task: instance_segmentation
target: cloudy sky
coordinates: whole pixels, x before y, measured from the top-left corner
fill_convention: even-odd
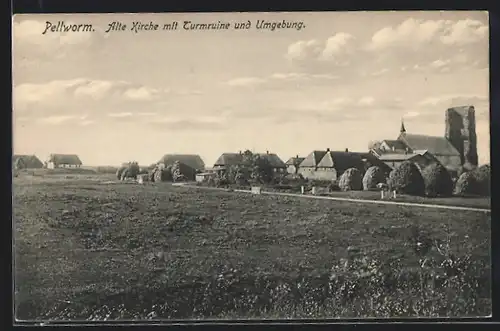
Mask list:
[[[480,162],[489,162],[489,99],[488,18],[485,12],[340,12],[334,13],[297,13],[199,14],[19,15],[14,17],[13,36],[13,131],[14,153],[39,155],[43,159],[50,153],[77,153],[86,165],[111,165],[131,160],[146,164],[155,162],[165,153],[196,153],[201,155],[207,164],[212,164],[221,153],[249,149],[259,152],[272,151],[285,160],[294,155],[306,155],[314,149],[329,149],[366,151],[369,140],[397,138],[402,117],[408,132],[442,136],[444,132],[444,112],[449,106],[473,104],[476,109],[478,144]],[[200,22],[226,21],[231,23],[259,19],[269,21],[304,21],[305,29],[277,30],[178,31],[105,32],[110,22],[120,21],[130,26],[133,21],[168,23],[174,20]],[[92,23],[95,32],[43,33],[47,22]]]

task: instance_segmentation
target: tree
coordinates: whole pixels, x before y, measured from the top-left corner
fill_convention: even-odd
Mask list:
[[[376,150],[380,148],[381,144],[381,142],[377,140],[373,140],[368,143],[368,148],[369,150],[374,149]]]
[[[491,168],[489,164],[487,164],[479,167],[473,170],[472,173],[474,175],[476,182],[476,193],[483,196],[490,196],[491,194]]]
[[[386,183],[386,175],[382,169],[383,168],[381,168],[377,166],[373,166],[369,168],[368,168],[363,178],[363,186],[364,190],[371,190],[377,188],[377,184],[382,183]]]
[[[453,191],[453,182],[452,178],[450,174],[445,167],[438,163],[435,163],[430,165],[423,169],[422,174],[424,179],[425,189],[425,194],[431,197],[442,196],[450,196]]]
[[[268,159],[259,155],[254,155],[253,160],[252,168],[251,177],[255,182],[260,183],[269,183],[273,180],[274,172],[272,167]]]
[[[356,190],[362,190],[363,188],[362,179],[362,175],[359,169],[355,168],[349,168],[342,174],[339,180],[338,184],[339,188],[343,191]]]
[[[391,188],[397,191],[405,194],[421,196],[425,194],[425,185],[424,180],[417,166],[413,163],[409,161],[405,161],[393,170],[390,172],[389,179]]]
[[[477,182],[475,177],[473,173],[471,172],[464,172],[458,179],[455,184],[454,193],[456,195],[466,195],[475,194],[477,191]]]

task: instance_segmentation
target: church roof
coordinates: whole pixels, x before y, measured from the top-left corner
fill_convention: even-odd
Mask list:
[[[454,146],[444,137],[432,136],[413,134],[401,134],[398,140],[402,140],[404,142],[413,150],[426,150],[430,153],[434,155],[451,156],[460,156],[460,154]]]

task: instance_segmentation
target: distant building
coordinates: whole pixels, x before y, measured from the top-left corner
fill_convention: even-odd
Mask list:
[[[223,153],[215,162],[213,167],[215,171],[222,170],[226,169],[232,166],[242,165],[244,160],[244,153],[239,152],[237,153]],[[257,155],[267,160],[273,169],[274,173],[286,173],[287,165],[280,159],[278,155],[274,153],[269,153],[268,151],[265,153],[256,153],[253,155]]]
[[[272,168],[275,173],[286,173],[287,167],[286,163],[281,160],[278,155],[273,153],[269,153],[269,151],[266,151],[266,153],[259,153],[258,155],[262,158],[266,159],[268,161]]]
[[[13,155],[12,162],[13,168],[16,169],[28,169],[43,168],[43,164],[41,160],[37,157],[34,155]]]
[[[51,154],[47,160],[46,163],[47,168],[51,169],[58,168],[77,168],[81,167],[82,163],[82,162],[78,156],[79,155],[73,154]]]
[[[361,171],[362,173],[371,166],[380,166],[387,172],[387,166],[376,157],[369,153],[355,152],[351,152],[347,149],[344,151],[330,151],[329,148],[325,151],[313,151],[300,163],[298,173],[307,179],[324,180],[337,180],[348,168],[355,168]]]
[[[419,154],[428,160],[432,158],[444,166],[450,171],[455,172],[462,166],[473,167],[478,165],[477,145],[477,141],[475,125],[475,111],[473,106],[461,106],[447,109],[445,119],[445,135],[442,137],[407,133],[404,123],[401,123],[400,134],[396,140],[383,140],[379,146],[371,150],[371,153],[377,156],[387,164],[389,158],[394,159],[394,162],[399,162],[403,159],[425,161],[419,156],[382,156],[386,154]],[[423,155],[420,151],[426,151]]]
[[[293,157],[289,159],[286,163],[287,167],[287,172],[291,174],[297,174],[299,169],[299,165],[303,162],[305,158],[303,157],[299,157],[298,155],[295,157]]]
[[[414,151],[414,153],[385,153],[380,156],[379,159],[392,169],[396,168],[398,166],[405,161],[410,161],[417,165],[421,170],[431,164],[440,162],[431,154],[426,151]]]
[[[241,165],[243,162],[243,154],[244,153],[241,152],[237,153],[223,153],[215,162],[213,167],[214,171],[217,171],[224,170],[232,166]]]
[[[188,166],[197,171],[202,171],[206,168],[203,159],[199,155],[193,154],[166,154],[157,162],[166,165],[164,166],[169,166],[173,165],[177,161],[184,164],[184,165]]]
[[[214,178],[216,177],[216,173],[214,172],[203,172],[205,173],[200,173],[196,174],[195,178],[196,182],[204,182],[208,180],[210,178]]]

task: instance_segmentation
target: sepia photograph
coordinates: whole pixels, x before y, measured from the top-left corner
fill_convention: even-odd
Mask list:
[[[12,17],[12,201],[14,312],[16,321],[158,321],[323,320],[377,318],[471,318],[491,316],[491,228],[489,52],[489,19],[486,11],[359,11],[355,12],[300,12],[109,14],[17,14]]]

